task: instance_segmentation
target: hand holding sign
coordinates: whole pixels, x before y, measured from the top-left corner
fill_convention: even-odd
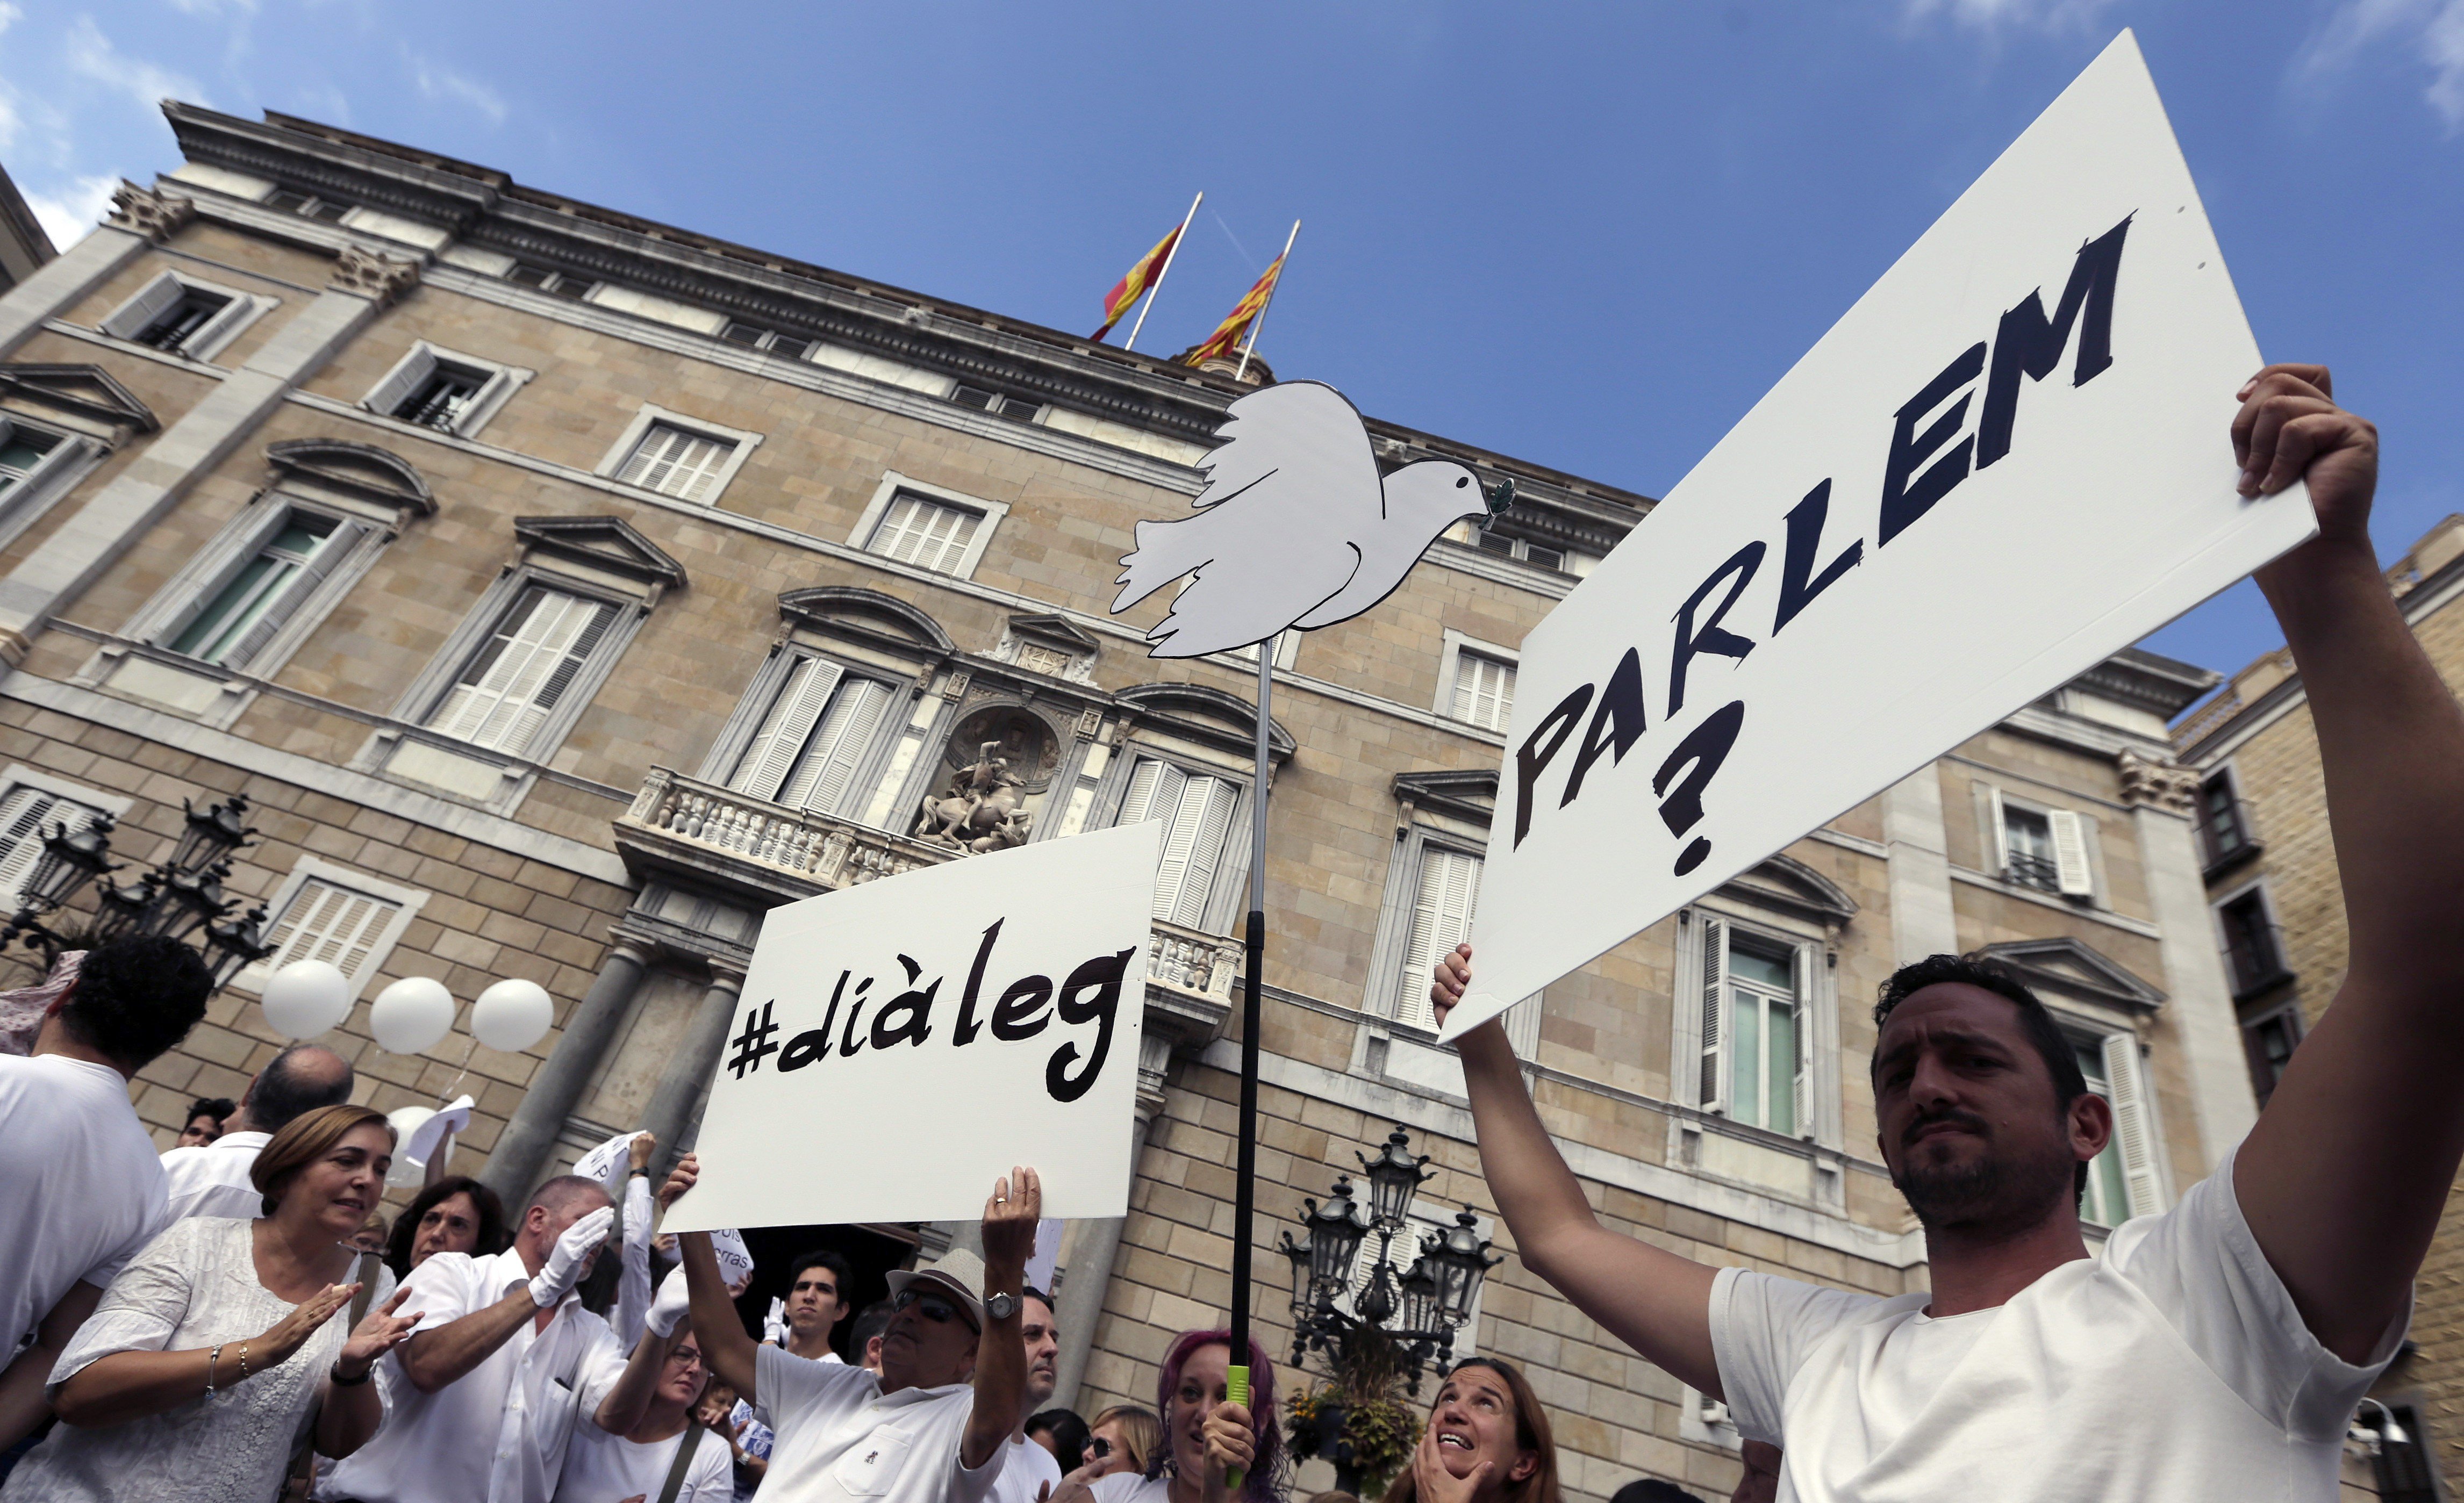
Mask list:
[[[1021,1273],[1033,1252],[1042,1212],[1043,1198],[1041,1179],[1034,1168],[1021,1166],[998,1181],[983,1209],[980,1234],[987,1269]]]

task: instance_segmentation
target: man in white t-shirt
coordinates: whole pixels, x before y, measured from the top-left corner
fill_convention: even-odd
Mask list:
[[[1040,1183],[1032,1169],[1020,1168],[996,1183],[981,1224],[983,1256],[955,1249],[931,1268],[890,1274],[893,1316],[883,1336],[883,1372],[796,1358],[781,1347],[758,1344],[746,1334],[725,1290],[707,1232],[685,1232],[679,1239],[690,1288],[693,1330],[715,1375],[750,1401],[776,1437],[759,1495],[767,1503],[985,1503],[1009,1455],[1007,1443],[1025,1410],[1025,1345],[1021,1334],[1024,1265],[1031,1254],[1041,1209]],[[689,1154],[671,1176],[671,1188],[697,1179],[697,1159]]]
[[[174,1221],[192,1216],[253,1219],[261,1214],[263,1198],[249,1177],[257,1153],[277,1130],[312,1108],[348,1102],[356,1080],[350,1064],[332,1051],[313,1044],[296,1043],[281,1051],[254,1076],[220,1138],[206,1145],[176,1147],[161,1154],[169,1218]]]
[[[130,1105],[129,1083],[147,1063],[179,1042],[203,1015],[213,981],[195,949],[166,938],[121,940],[87,952],[76,987],[49,1003],[31,1056],[0,1056],[0,1229],[6,1229],[8,1253],[0,1258],[0,1452],[18,1443],[49,1411],[43,1388],[52,1367],[121,1267],[166,1224],[163,1174],[152,1140]]]
[[[638,1422],[666,1354],[666,1342],[647,1338],[637,1352],[655,1345],[657,1361],[634,1370],[605,1319],[584,1308],[574,1291],[610,1232],[614,1209],[604,1188],[594,1181],[564,1174],[542,1183],[525,1210],[511,1249],[490,1257],[441,1252],[425,1260],[405,1282],[410,1307],[426,1311],[413,1335],[379,1361],[388,1417],[377,1435],[318,1480],[317,1497],[376,1503],[546,1503],[554,1494],[577,1414],[602,1410],[604,1427],[621,1433]],[[640,1381],[618,1390],[630,1370]]]
[[[1063,1473],[1052,1452],[1026,1437],[1024,1423],[1049,1402],[1057,1386],[1058,1332],[1052,1301],[1045,1293],[1029,1285],[1022,1291],[1021,1331],[1025,1360],[1024,1394],[1021,1406],[1019,1424],[1006,1443],[1006,1458],[993,1492],[997,1503],[1037,1503],[1061,1488]]]
[[[1726,1400],[1743,1436],[1782,1445],[1780,1500],[2333,1499],[2341,1445],[2352,1408],[2402,1340],[2417,1272],[2464,1151],[2464,715],[2396,611],[2366,534],[2378,452],[2372,425],[2335,406],[2323,367],[2275,365],[2245,385],[2232,434],[2245,495],[2272,493],[2305,479],[2320,536],[2258,573],[2295,657],[2318,735],[2350,935],[2350,967],[2332,1007],[2303,1041],[2249,1137],[2168,1212],[2125,1223],[2092,1259],[2079,1226],[2080,1177],[2113,1134],[2109,1104],[2086,1090],[2070,1042],[2023,985],[2003,969],[1943,955],[1902,969],[1883,989],[1871,1073],[1881,1153],[1925,1232],[1932,1291],[1881,1299],[1697,1262],[1602,1229],[1540,1123],[1500,1027],[1475,1029],[1460,1044],[1485,1176],[1527,1264],[1609,1330],[1688,1384]],[[1468,947],[1441,963],[1431,996],[1441,1018],[1469,981]]]

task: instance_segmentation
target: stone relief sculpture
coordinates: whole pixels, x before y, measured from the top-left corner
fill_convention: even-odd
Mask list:
[[[974,855],[1024,844],[1032,828],[1032,814],[1023,807],[1023,781],[1013,772],[997,740],[981,742],[976,762],[957,770],[945,791],[926,796],[914,833],[918,839]]]

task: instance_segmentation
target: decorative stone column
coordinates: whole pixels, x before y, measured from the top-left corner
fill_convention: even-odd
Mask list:
[[[1947,853],[1940,771],[1937,762],[1930,761],[1883,794],[1882,812],[1894,964],[1906,965],[1935,953],[1956,953],[1958,947]]]
[[[653,952],[643,942],[621,936],[614,941],[591,988],[569,1016],[553,1051],[535,1076],[479,1176],[513,1209],[517,1209],[534,1187],[562,1128],[606,1052],[640,986]]]
[[[1089,1221],[1079,1227],[1060,1281],[1055,1316],[1059,1338],[1055,1391],[1050,1405],[1075,1409],[1097,1326],[1100,1321],[1125,1224],[1125,1217]],[[1162,1108],[1164,1076],[1174,1047],[1174,1037],[1151,1031],[1143,1035],[1131,1149],[1132,1182],[1134,1186],[1153,1121]]]
[[[2255,1125],[2257,1110],[2236,1010],[2217,941],[2191,821],[2199,782],[2196,772],[2168,761],[2150,760],[2125,749],[2117,758],[2123,802],[2131,807],[2153,917],[2160,929],[2160,947],[2172,1022],[2181,1042],[2205,1163],[2211,1167]]]
[[[419,262],[396,260],[348,245],[326,291],[278,328],[265,345],[164,432],[0,582],[0,662],[11,667],[23,661],[34,636],[59,608],[73,600],[170,509],[192,484],[230,455],[297,383],[318,372],[372,319],[381,307],[418,281]],[[143,207],[144,224],[175,221],[186,199],[157,204],[149,197],[124,203]]]
[[[56,317],[153,246],[165,243],[194,216],[194,202],[181,195],[156,192],[124,181],[114,196],[114,208],[106,222],[0,297],[0,358],[6,358],[53,317]]]
[[[658,1164],[671,1165],[683,1151],[682,1135],[689,1124],[695,1122],[725,1047],[745,977],[742,971],[715,959],[711,964],[711,983],[659,1080],[641,1122],[642,1128],[655,1135],[660,1145]]]

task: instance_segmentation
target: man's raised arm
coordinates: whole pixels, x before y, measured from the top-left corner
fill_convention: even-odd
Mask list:
[[[2464,1140],[2464,713],[2407,627],[2375,557],[2366,528],[2378,463],[2373,425],[2335,406],[2324,366],[2271,365],[2244,388],[2233,433],[2245,494],[2268,494],[2306,478],[2321,530],[2316,539],[2259,572],[2258,580],[2284,629],[2313,717],[2346,913],[2349,965],[2332,1006],[2300,1045],[2235,1162],[2234,1191],[2258,1243],[2321,1344],[2348,1361],[2362,1361],[2399,1313],[2440,1218]]]
[[[1723,1392],[1710,1337],[1708,1304],[1715,1269],[1600,1227],[1581,1188],[1541,1123],[1501,1024],[1493,1019],[1458,1040],[1484,1172],[1525,1265],[1642,1356],[1702,1392],[1719,1397]],[[1467,943],[1440,962],[1430,997],[1441,1023],[1469,984],[1471,949]]]
[[[1040,1179],[1033,1168],[1021,1166],[997,1182],[985,1207],[980,1231],[986,1271],[980,1296],[988,1300],[997,1294],[1010,1296],[1014,1305],[1006,1318],[995,1319],[987,1311],[980,1329],[973,1376],[974,1401],[961,1448],[961,1464],[972,1472],[990,1461],[1024,1419],[1025,1377],[1024,1343],[1016,1302],[1023,1289],[1024,1265],[1032,1254],[1042,1209]]]
[[[678,1235],[678,1250],[689,1291],[689,1310],[706,1366],[713,1377],[731,1387],[749,1404],[756,1403],[757,1344],[743,1328],[729,1295],[708,1233],[688,1231]],[[687,1153],[671,1172],[662,1199],[671,1202],[697,1181],[697,1155]]]

